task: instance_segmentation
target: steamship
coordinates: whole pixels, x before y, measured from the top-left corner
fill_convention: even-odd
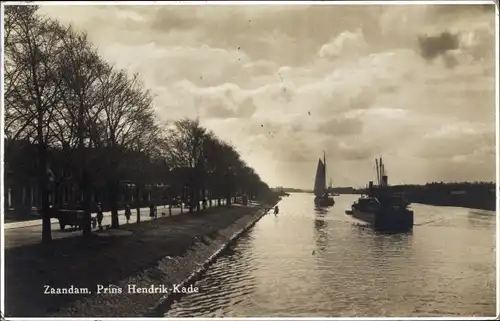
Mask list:
[[[413,229],[414,213],[407,207],[411,204],[400,194],[393,193],[388,184],[388,177],[381,157],[379,160],[376,160],[377,177],[377,186],[370,180],[366,194],[361,196],[357,201],[352,204],[351,209],[346,211],[347,214],[358,220],[369,224],[374,230],[381,231],[404,232]]]

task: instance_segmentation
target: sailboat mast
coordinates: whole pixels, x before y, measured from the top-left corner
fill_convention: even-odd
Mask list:
[[[326,184],[326,178],[327,174],[326,176],[327,171],[326,162],[326,154],[325,150],[323,150],[324,156],[323,160],[324,166],[324,183],[325,187],[324,185],[325,191],[327,187]]]
[[[326,154],[324,150],[323,153],[324,151],[324,156],[323,161],[325,168],[325,177],[326,175]]]

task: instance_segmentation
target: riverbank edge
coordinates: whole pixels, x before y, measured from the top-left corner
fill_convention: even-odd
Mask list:
[[[195,283],[218,258],[232,245],[242,236],[257,224],[278,202],[273,205],[264,206],[263,212],[249,222],[242,228],[235,232],[233,234],[227,241],[222,244],[218,250],[207,258],[199,268],[194,271],[185,279],[181,282],[179,288],[186,287]],[[147,313],[142,316],[145,317],[163,317],[164,311],[168,310],[168,307],[178,299],[184,295],[182,294],[170,293],[161,298],[153,307],[149,309]]]
[[[197,242],[192,245],[184,256],[180,257],[164,256],[148,267],[134,275],[114,284],[115,287],[126,289],[129,284],[135,285],[139,288],[163,284],[169,288],[175,285],[181,284],[185,285],[192,282],[208,268],[226,248],[257,223],[272,208],[271,204],[263,204],[238,219],[228,226],[215,232],[216,236],[210,236],[208,243],[204,237],[200,237]],[[131,294],[126,292],[122,294],[108,295],[93,295],[77,301],[49,316],[56,317],[129,317],[149,316],[153,310],[157,316],[160,310],[174,297],[164,294]],[[279,203],[277,199],[273,204]]]

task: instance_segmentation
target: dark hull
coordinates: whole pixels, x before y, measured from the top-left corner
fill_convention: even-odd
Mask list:
[[[333,206],[335,203],[334,199],[331,197],[324,198],[322,197],[315,197],[314,202],[316,206],[323,207]]]
[[[413,227],[413,222],[414,218],[413,211],[407,210],[388,210],[383,212],[379,211],[374,212],[372,211],[364,211],[357,209],[352,209],[351,213],[350,215],[356,219],[364,222],[369,224],[374,230],[381,231],[386,231],[403,232],[411,230]]]

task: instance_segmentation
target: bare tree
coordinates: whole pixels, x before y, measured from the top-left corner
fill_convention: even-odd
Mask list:
[[[235,175],[241,163],[240,156],[236,151],[234,147],[224,142],[221,147],[222,150],[220,154],[220,158],[213,161],[217,162],[219,176],[224,180],[223,188],[226,199],[226,203],[229,207],[232,202],[233,192],[236,186],[235,185],[236,181],[235,179]]]
[[[59,89],[61,79],[57,65],[62,46],[63,29],[60,24],[50,19],[39,16],[35,9],[16,6],[8,9],[6,13],[10,28],[7,34],[8,39],[5,55],[6,78],[8,92],[5,98],[6,122],[10,128],[10,133],[17,132],[10,137],[19,137],[23,132],[25,137],[31,138],[38,146],[38,171],[42,205],[41,210],[43,218],[42,231],[42,241],[51,241],[51,229],[49,207],[49,183],[47,157],[47,148],[51,138],[51,128],[50,124],[54,116],[55,107],[61,99],[61,93]]]
[[[21,32],[23,23],[30,17],[35,15],[39,6],[13,6],[5,5],[4,26],[4,44],[6,57],[4,60],[4,87],[5,111],[5,121],[4,125],[6,138],[14,140],[21,138],[25,138],[35,135],[30,127],[32,119],[26,121],[26,114],[18,111],[19,103],[16,99],[15,90],[22,80],[22,70],[23,66],[18,64],[17,59],[12,59],[14,54],[19,50],[24,37]]]
[[[206,172],[206,176],[205,185],[209,191],[210,198],[216,197],[217,199],[218,205],[220,205],[220,200],[227,197],[227,175],[230,165],[228,161],[228,154],[231,150],[228,144],[221,140],[212,132],[208,132],[204,141],[204,157]]]
[[[155,124],[155,116],[150,92],[145,90],[137,75],[130,78],[125,70],[117,71],[110,66],[99,80],[100,89],[98,98],[103,107],[93,128],[93,138],[99,148],[103,150],[107,160],[107,183],[110,194],[110,201],[112,216],[112,227],[119,227],[118,212],[119,173],[123,168],[120,163],[120,155],[128,148],[138,141],[138,137],[144,134],[145,130],[152,129]]]
[[[161,127],[156,122],[153,117],[143,117],[139,126],[134,129],[135,135],[131,135],[128,141],[127,145],[129,153],[127,157],[127,173],[135,185],[135,192],[136,208],[137,222],[141,221],[140,210],[142,203],[142,193],[146,183],[156,176],[150,165],[152,159],[165,159],[163,151],[165,144],[163,139]]]
[[[204,171],[203,164],[204,166],[203,144],[206,134],[205,128],[201,127],[198,120],[184,119],[175,122],[174,127],[169,129],[167,135],[167,159],[169,164],[175,168],[187,170],[189,176],[184,178],[184,182],[189,187],[190,212],[192,212],[195,206],[199,209],[199,194],[201,186],[201,181]]]
[[[78,148],[77,158],[80,171],[79,179],[83,196],[83,207],[84,211],[83,222],[83,234],[88,237],[91,233],[91,195],[87,159],[88,151],[91,147],[90,130],[90,124],[95,121],[102,107],[98,100],[99,85],[98,80],[106,68],[106,64],[99,57],[96,50],[90,43],[85,33],[79,33],[70,28],[64,33],[62,50],[59,63],[64,86],[61,87],[64,92],[63,99],[64,108],[58,108],[59,120],[52,123],[58,127],[61,139],[69,148],[74,147]],[[66,136],[69,140],[64,137],[66,132],[70,132]],[[73,147],[71,142],[76,143]]]

